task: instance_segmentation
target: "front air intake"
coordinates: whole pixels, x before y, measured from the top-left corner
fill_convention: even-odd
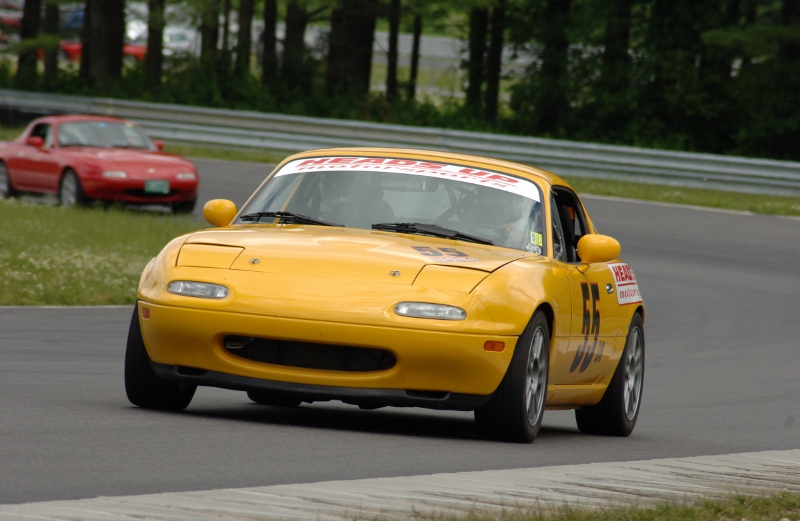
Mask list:
[[[235,356],[256,362],[278,365],[311,369],[357,372],[381,371],[393,367],[396,363],[396,358],[391,352],[383,349],[304,342],[257,338],[229,335],[222,342],[227,352]]]

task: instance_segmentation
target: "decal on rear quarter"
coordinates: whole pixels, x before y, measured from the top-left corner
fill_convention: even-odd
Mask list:
[[[619,305],[632,304],[642,302],[642,300],[637,282],[634,274],[628,263],[609,263],[608,266],[615,281],[617,300]]]

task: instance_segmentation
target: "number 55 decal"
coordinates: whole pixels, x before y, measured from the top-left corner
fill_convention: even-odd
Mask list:
[[[581,333],[585,335],[583,343],[579,347],[572,362],[569,372],[572,373],[577,369],[582,373],[587,369],[593,358],[598,347],[598,338],[600,330],[600,325],[601,317],[598,305],[600,294],[597,283],[590,283],[582,282],[581,287],[583,299],[583,323]],[[599,351],[595,361],[600,361],[604,347],[605,341],[601,341],[599,347]],[[594,335],[590,348],[589,339],[590,335]],[[589,308],[589,302],[591,298],[591,312]]]

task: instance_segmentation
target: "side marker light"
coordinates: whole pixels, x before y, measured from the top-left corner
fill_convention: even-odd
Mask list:
[[[484,350],[492,352],[500,352],[504,351],[505,346],[504,342],[496,341],[486,341],[484,345]]]

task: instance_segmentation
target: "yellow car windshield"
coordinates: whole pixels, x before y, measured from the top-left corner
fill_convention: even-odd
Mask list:
[[[377,158],[362,158],[363,163],[353,163],[360,158],[321,158],[294,161],[286,165],[262,188],[242,211],[241,223],[265,222],[272,223],[286,215],[305,220],[281,220],[285,223],[310,224],[314,221],[357,228],[437,235],[431,225],[455,232],[460,235],[440,235],[478,242],[483,240],[494,245],[542,253],[545,222],[541,210],[541,193],[537,185],[525,179],[461,166],[401,159]],[[392,224],[415,224],[419,226],[386,226]],[[396,164],[375,164],[379,161],[400,163]],[[336,160],[351,162],[331,163]]]

